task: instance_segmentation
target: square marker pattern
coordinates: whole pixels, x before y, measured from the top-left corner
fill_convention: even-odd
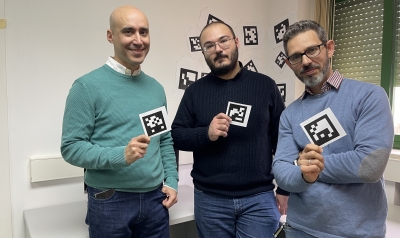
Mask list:
[[[228,102],[228,105],[226,113],[232,120],[231,124],[244,127],[247,127],[248,120],[250,115],[251,109],[252,106],[238,103],[232,102]]]
[[[162,107],[155,109],[139,115],[145,134],[149,136],[150,137],[161,134],[165,132],[170,130],[170,127],[166,120],[167,120],[167,115],[165,107]]]
[[[321,146],[326,146],[331,143],[337,140],[346,135],[347,135],[340,123],[329,107],[321,112],[313,116],[300,124],[304,132],[305,132],[311,143]]]

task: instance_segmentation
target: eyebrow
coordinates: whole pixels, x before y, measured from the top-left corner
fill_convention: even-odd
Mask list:
[[[128,30],[132,31],[136,31],[137,30],[133,27],[123,27],[121,30],[121,32]],[[150,29],[146,27],[143,27],[139,28],[139,31],[144,31],[148,32],[149,30]]]
[[[219,37],[217,41],[222,39],[226,37],[231,37],[227,35],[225,35],[220,37]],[[208,43],[216,43],[213,41],[206,41],[204,44],[204,45]],[[233,38],[233,37],[232,36],[232,38]]]

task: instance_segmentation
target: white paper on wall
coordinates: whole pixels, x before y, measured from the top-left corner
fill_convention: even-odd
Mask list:
[[[187,57],[183,57],[177,61],[176,75],[174,91],[174,97],[182,98],[185,90],[187,88],[193,83],[202,77],[208,74],[210,71],[205,62]]]
[[[267,43],[265,37],[265,29],[263,28],[261,23],[253,22],[242,22],[238,24],[238,25],[235,29],[235,33],[239,40],[240,45],[242,49],[257,49],[261,47],[265,47],[266,43]]]
[[[283,49],[283,46],[279,46],[281,47],[276,47],[278,48],[271,49],[270,54],[274,56],[273,61],[271,62],[269,62],[274,71],[280,74],[286,69],[284,68],[288,68],[288,70],[291,70],[286,64],[285,62],[286,56]]]
[[[243,65],[243,67],[249,70],[254,72],[263,73],[265,74],[266,70],[265,63],[264,65],[259,57],[253,57],[249,56],[249,57],[244,58],[244,60],[240,60],[240,61]]]
[[[198,60],[204,59],[204,57],[202,53],[202,47],[201,49],[199,34],[200,36],[200,31],[199,31],[197,26],[193,26],[195,27],[190,28],[185,37],[187,44],[188,51],[191,57]]]
[[[267,33],[269,41],[269,47],[272,49],[277,47],[283,45],[282,40],[283,40],[283,36],[287,29],[287,27],[297,21],[297,11],[296,11],[291,12],[291,13],[273,21],[271,23],[267,28]]]

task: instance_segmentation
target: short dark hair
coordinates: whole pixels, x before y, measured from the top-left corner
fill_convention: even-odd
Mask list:
[[[318,37],[325,46],[327,42],[328,41],[326,32],[324,28],[316,22],[311,20],[303,20],[295,23],[289,26],[283,37],[283,44],[286,55],[288,56],[287,45],[288,41],[296,36],[301,33],[311,30],[315,31],[317,33]]]
[[[226,23],[221,21],[216,21],[218,22],[212,22],[206,25],[202,30],[200,34],[199,39],[200,39],[202,34],[205,29],[212,25],[218,24],[222,24],[228,27],[231,32],[233,36],[233,38],[236,38],[235,34],[231,26]]]

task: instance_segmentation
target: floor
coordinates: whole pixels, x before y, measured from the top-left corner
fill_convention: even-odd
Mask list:
[[[400,223],[398,223],[393,221],[387,220],[387,229],[386,238],[399,238],[400,236]]]

